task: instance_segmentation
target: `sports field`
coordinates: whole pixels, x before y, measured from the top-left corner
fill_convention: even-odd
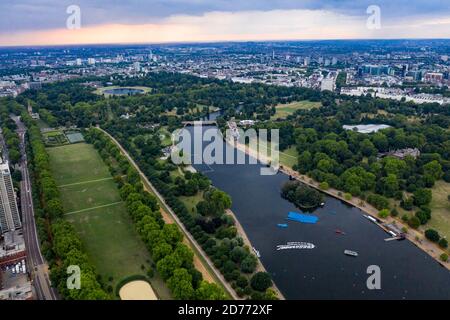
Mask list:
[[[299,101],[286,104],[280,104],[275,107],[276,109],[276,113],[270,118],[274,120],[277,119],[283,119],[292,114],[296,111],[301,109],[305,110],[309,110],[315,108],[317,108],[321,106],[321,102],[313,102],[306,100],[302,101]]]
[[[55,179],[61,194],[66,219],[73,223],[85,247],[86,252],[105,282],[114,289],[117,283],[123,278],[137,274],[145,275],[150,267],[151,259],[146,248],[134,228],[133,224],[126,211],[124,204],[121,200],[116,186],[106,166],[93,146],[83,143],[49,148],[50,161]],[[170,299],[170,292],[160,277],[156,274],[151,280],[152,286],[160,299]]]

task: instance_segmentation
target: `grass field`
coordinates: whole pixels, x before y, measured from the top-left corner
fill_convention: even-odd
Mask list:
[[[131,275],[140,274],[145,275],[151,264],[151,258],[144,244],[140,239],[127,212],[124,204],[121,200],[116,186],[106,166],[93,146],[83,143],[58,147],[48,149],[53,173],[60,190],[66,217],[75,227],[92,262],[103,279],[115,289],[115,285],[123,278]],[[156,274],[151,280],[152,287],[161,299],[170,299],[170,292],[160,277]],[[114,280],[109,282],[110,276]]]
[[[179,198],[185,205],[190,213],[196,213],[196,206],[199,202],[203,200],[203,192],[198,192],[196,195],[192,196],[180,196]]]
[[[450,240],[450,202],[447,197],[450,195],[450,184],[441,180],[436,182],[434,187],[432,189],[432,194],[433,196],[431,204],[432,213],[432,217],[426,226],[429,226],[435,229],[443,236]]]
[[[291,103],[285,104],[280,104],[275,107],[276,109],[276,113],[270,118],[274,120],[279,118],[283,119],[292,114],[296,111],[299,110],[311,110],[309,109],[317,108],[321,106],[321,102],[313,102],[306,100],[302,101],[294,102]]]
[[[293,168],[291,167],[296,164],[297,164],[298,160],[298,153],[295,146],[292,146],[284,150],[280,151],[279,152],[279,159],[280,165]],[[260,141],[258,141],[259,145],[259,151],[263,150],[265,150],[260,148],[266,148],[265,152],[270,156],[272,151],[270,142],[268,147],[267,144],[266,144]]]

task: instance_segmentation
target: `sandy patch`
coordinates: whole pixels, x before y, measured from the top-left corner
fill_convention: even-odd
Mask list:
[[[126,284],[120,289],[119,294],[121,300],[158,300],[152,288],[148,282],[140,280],[132,281]]]

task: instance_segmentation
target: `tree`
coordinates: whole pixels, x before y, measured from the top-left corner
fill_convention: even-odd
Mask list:
[[[230,256],[233,261],[238,263],[245,259],[247,257],[248,253],[243,247],[237,246],[235,247],[234,247],[230,254]]]
[[[447,239],[443,238],[441,238],[438,243],[438,245],[442,248],[446,248],[448,247],[448,243]]]
[[[424,174],[432,176],[435,179],[433,180],[438,180],[442,178],[443,174],[442,167],[440,163],[436,160],[434,160],[428,163],[423,166]]]
[[[258,291],[263,292],[267,289],[272,285],[272,281],[270,275],[266,272],[257,272],[257,273],[253,275],[250,282],[253,289]]]
[[[423,188],[420,188],[416,190],[413,195],[414,200],[414,204],[418,206],[425,205],[429,204],[431,202],[432,198],[432,194],[431,190]]]
[[[415,229],[416,229],[420,226],[421,222],[420,221],[417,217],[413,216],[414,217],[411,217],[408,221],[409,226]]]
[[[175,269],[180,268],[182,264],[182,263],[181,259],[177,256],[173,254],[172,254],[163,258],[159,261],[157,263],[157,270],[161,277],[165,280],[169,279],[172,275]]]
[[[192,286],[192,277],[186,269],[182,268],[179,268],[174,270],[173,274],[167,282],[168,286],[172,292],[175,299],[188,300],[194,298],[194,290]]]
[[[425,231],[425,234],[426,238],[433,242],[438,242],[440,238],[440,236],[438,232],[436,230],[432,229],[429,229]]]
[[[389,215],[389,211],[388,209],[384,209],[380,211],[379,210],[379,214],[378,212],[379,217],[384,219],[388,217]]]
[[[158,242],[153,248],[152,253],[152,257],[155,262],[157,262],[163,258],[169,255],[173,252],[172,247],[164,241],[160,241],[162,242]]]
[[[255,271],[257,264],[257,259],[254,255],[250,254],[241,262],[241,271],[245,273],[251,273]]]
[[[195,292],[195,299],[200,300],[224,300],[227,298],[224,292],[219,286],[214,283],[209,283],[205,281],[202,281],[199,286]]]

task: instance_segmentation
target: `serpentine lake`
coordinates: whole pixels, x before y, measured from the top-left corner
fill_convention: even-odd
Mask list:
[[[280,172],[275,175],[260,175],[261,164],[245,164],[195,164],[194,168],[208,176],[212,181],[213,185],[228,193],[232,198],[232,210],[243,227],[253,245],[261,254],[261,261],[279,288],[287,299],[450,299],[450,272],[432,258],[409,241],[383,241],[390,235],[363,216],[362,211],[325,194],[325,205],[311,212],[319,218],[317,224],[307,224],[286,220],[289,211],[301,212],[295,206],[280,196],[280,188],[290,177]],[[378,265],[381,270],[381,289],[369,290],[366,283],[369,276],[366,269],[372,265]],[[277,246],[289,242],[302,242],[314,244],[314,248],[310,249],[277,250]],[[350,257],[343,253],[347,249],[359,252],[359,257]],[[277,227],[281,224],[288,224],[287,228]],[[345,234],[336,233],[337,229],[342,230]],[[186,127],[191,133],[194,127]],[[226,144],[224,148],[233,149]],[[236,154],[242,151],[234,150]]]

